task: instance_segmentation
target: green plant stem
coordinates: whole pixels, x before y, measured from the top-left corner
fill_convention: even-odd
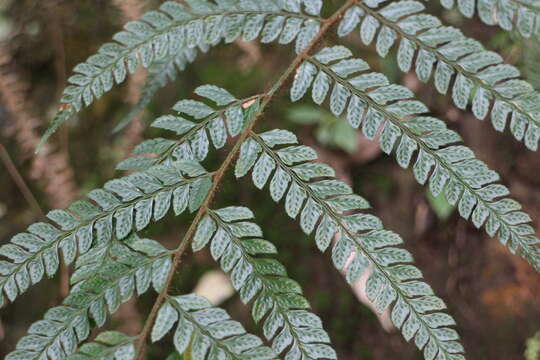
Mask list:
[[[261,103],[259,108],[249,123],[239,136],[234,146],[218,170],[214,174],[213,184],[204,202],[199,209],[194,219],[175,252],[171,269],[163,288],[160,292],[146,321],[140,336],[136,351],[136,360],[142,360],[144,357],[144,351],[146,340],[157,315],[159,309],[166,298],[168,289],[172,282],[176,269],[180,264],[183,255],[187,249],[200,221],[208,210],[227,171],[230,167],[237,156],[244,141],[249,137],[252,130],[257,121],[263,117],[265,110],[277,92],[282,88],[297,69],[316,47],[330,29],[344,14],[347,10],[360,0],[349,0],[330,17],[324,20],[318,34],[302,52],[298,54],[290,65],[270,89],[263,94]]]

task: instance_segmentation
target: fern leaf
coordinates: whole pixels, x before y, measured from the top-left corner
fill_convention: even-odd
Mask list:
[[[143,170],[151,166],[172,161],[176,159],[189,160],[202,162],[206,158],[211,144],[217,149],[223,148],[228,138],[236,136],[242,131],[247,123],[253,108],[257,106],[259,96],[238,100],[226,90],[212,85],[202,85],[195,90],[196,94],[215,103],[219,108],[211,107],[202,102],[191,100],[181,100],[173,108],[178,114],[161,116],[153,122],[151,126],[157,128],[174,132],[180,137],[176,140],[172,140],[160,138],[152,139],[143,142],[134,149],[135,156],[125,159],[116,168],[120,170]],[[246,111],[243,107],[255,100]]]
[[[200,206],[211,184],[210,176],[196,163],[182,161],[167,165],[160,165],[152,167],[145,172],[135,173],[123,178],[110,181],[105,184],[104,188],[92,191],[87,195],[91,201],[85,200],[76,201],[65,210],[53,210],[47,215],[57,226],[46,223],[36,223],[29,226],[27,232],[15,235],[9,243],[0,247],[0,254],[9,260],[0,260],[0,300],[4,301],[4,294],[11,301],[42,279],[45,274],[50,277],[57,272],[59,264],[59,251],[62,251],[66,264],[70,264],[77,256],[86,253],[94,243],[109,243],[114,235],[121,240],[135,230],[139,231],[147,227],[150,222],[160,220],[172,206],[176,214],[181,214],[187,207],[193,212]]]
[[[451,145],[462,140],[457,133],[448,129],[442,121],[435,118],[419,115],[428,111],[425,105],[414,99],[411,91],[404,87],[390,84],[384,75],[365,71],[367,64],[359,59],[350,59],[352,54],[339,46],[339,52],[343,54],[341,59],[328,58],[327,54],[335,52],[335,48],[326,48],[314,57],[310,57],[301,67],[297,75],[291,91],[291,96],[295,100],[297,94],[305,94],[310,87],[316,83],[311,80],[306,81],[307,75],[312,79],[318,72],[323,72],[331,79],[334,86],[332,97],[336,94],[343,97],[340,102],[349,102],[347,108],[347,119],[355,129],[361,126],[363,134],[372,140],[381,128],[380,144],[383,151],[389,154],[394,151],[398,164],[405,169],[412,163],[414,154],[418,153],[413,168],[414,174],[420,185],[428,182],[431,193],[435,196],[443,193],[450,204],[457,205],[461,216],[466,219],[470,219],[477,228],[483,227],[490,236],[498,235],[501,243],[509,247],[512,253],[517,252],[533,266],[536,270],[540,271],[540,249],[537,245],[540,241],[534,235],[534,229],[528,224],[531,220],[528,214],[521,211],[521,205],[508,197],[509,191],[504,185],[494,183],[499,180],[499,175],[488,168],[486,164],[476,158],[470,149],[462,145]],[[336,92],[335,88],[343,88],[347,90]],[[341,114],[334,112],[336,116]]]
[[[540,95],[529,83],[520,79],[521,75],[516,67],[503,63],[503,59],[496,53],[487,50],[478,42],[463,35],[461,31],[455,28],[442,25],[438,18],[421,12],[426,8],[419,2],[407,0],[391,3],[377,10],[371,8],[364,4],[360,4],[349,12],[341,24],[339,34],[343,36],[350,32],[361,22],[360,33],[365,34],[366,30],[364,24],[372,19],[382,26],[376,37],[374,29],[371,37],[376,38],[376,49],[380,56],[386,56],[392,46],[401,38],[397,56],[400,69],[407,73],[414,64],[417,77],[424,82],[428,82],[434,69],[434,80],[436,88],[441,94],[452,93],[452,99],[458,108],[465,109],[468,104],[472,104],[472,111],[476,118],[483,120],[490,114],[493,127],[498,131],[503,131],[510,119],[510,131],[517,140],[523,141],[530,150],[537,151],[540,135]],[[369,43],[364,36],[360,36],[365,44]],[[412,58],[417,54],[415,64]],[[452,78],[456,79],[451,88]]]
[[[298,39],[296,48],[300,50],[311,40],[320,21],[318,15],[312,15],[318,7],[318,1],[305,1],[307,14],[302,13],[300,7],[291,6],[280,1],[270,0],[255,1],[251,0],[235,0],[216,3],[206,0],[190,3],[190,8],[176,2],[168,1],[161,5],[158,11],[151,11],[143,15],[140,20],[127,23],[122,31],[113,36],[114,42],[103,45],[96,54],[74,68],[75,74],[68,79],[70,85],[65,89],[61,100],[62,108],[49,126],[41,141],[43,144],[63,122],[113,88],[115,84],[122,83],[129,74],[134,72],[139,64],[146,68],[168,56],[174,56],[203,43],[213,47],[221,42],[230,43],[241,36],[248,40],[253,40],[260,36],[263,43],[274,41],[281,34],[288,41]],[[286,27],[292,18],[301,22],[298,33],[294,28]]]
[[[18,343],[16,349],[6,357],[6,360],[27,359],[54,359],[63,358],[75,352],[79,343],[87,339],[90,334],[91,325],[90,316],[97,326],[103,326],[109,313],[115,312],[122,303],[130,299],[136,291],[138,296],[147,291],[151,283],[159,291],[167,274],[171,269],[171,253],[157,242],[133,236],[122,242],[115,240],[112,245],[107,244],[79,263],[71,280],[75,284],[62,304],[47,311],[43,319],[36,322],[29,328],[29,335],[24,336]],[[122,346],[122,352],[129,352],[129,347]]]
[[[252,315],[256,322],[263,320],[264,335],[271,343],[276,353],[282,353],[286,359],[336,359],[336,352],[331,348],[329,336],[322,327],[322,323],[318,316],[308,311],[310,303],[301,295],[302,291],[299,284],[286,276],[286,271],[282,264],[273,259],[259,257],[259,255],[275,254],[277,250],[273,244],[262,239],[262,231],[252,220],[254,216],[250,209],[242,207],[228,207],[213,211],[209,211],[199,225],[192,244],[194,250],[197,251],[209,244],[213,258],[220,263],[223,269],[228,272],[234,288],[239,291],[243,302],[248,303],[253,299]]]
[[[332,259],[337,269],[346,271],[347,282],[354,284],[362,274],[372,269],[367,282],[367,296],[380,313],[392,305],[392,321],[402,332],[407,341],[414,338],[417,346],[424,351],[426,359],[440,358],[445,359],[462,359],[463,348],[455,331],[449,327],[455,324],[453,319],[443,311],[446,307],[441,299],[435,296],[430,286],[422,281],[422,274],[413,264],[412,254],[396,246],[403,242],[399,235],[384,229],[381,220],[372,215],[358,212],[370,207],[366,200],[352,192],[349,186],[335,179],[333,169],[328,165],[311,161],[316,159],[316,152],[305,146],[298,146],[295,135],[282,130],[274,130],[258,135],[253,133],[248,141],[257,145],[249,147],[255,154],[255,159],[247,169],[253,169],[252,178],[257,187],[261,188],[269,181],[270,193],[275,202],[285,198],[285,210],[290,217],[299,220],[302,230],[308,235],[314,233],[317,247],[324,252],[335,238],[335,243],[332,249]],[[271,166],[266,165],[265,180],[257,183],[262,162],[269,162]],[[252,156],[245,151],[240,155],[239,164],[242,157]]]
[[[131,360],[135,359],[135,347],[134,345],[135,339],[117,331],[106,331],[98,335],[93,342],[82,345],[76,353],[67,357],[66,360]]]
[[[492,25],[497,25],[503,29],[509,31],[515,31],[525,38],[535,37],[538,42],[540,40],[539,36],[540,24],[540,4],[534,0],[479,0],[460,0],[456,1],[452,0],[440,0],[441,4],[447,9],[451,9],[456,6],[463,15],[468,18],[473,17],[476,11],[479,17],[485,24]]]
[[[250,359],[265,360],[276,359],[275,354],[271,348],[264,346],[262,340],[257,336],[247,333],[241,324],[231,319],[227,312],[222,309],[213,307],[206,298],[193,294],[180,296],[168,297],[166,302],[160,308],[152,330],[152,341],[156,342],[169,332],[176,323],[176,328],[173,338],[175,348],[181,354],[188,354],[195,359]]]
[[[168,55],[166,58],[156,62],[149,67],[147,76],[145,82],[142,86],[141,90],[141,94],[138,102],[130,111],[114,128],[112,132],[117,132],[123,129],[135,119],[150,103],[158,91],[169,83],[177,79],[179,72],[184,71],[188,63],[192,63],[197,58],[197,49],[188,49],[179,54]],[[208,46],[205,42],[199,45],[199,50],[205,53],[208,51]]]

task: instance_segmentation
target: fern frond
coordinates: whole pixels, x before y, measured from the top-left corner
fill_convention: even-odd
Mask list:
[[[192,294],[182,296],[168,297],[165,303],[160,308],[152,330],[152,341],[156,342],[168,333],[173,327],[177,323],[173,339],[176,350],[181,354],[188,353],[194,359],[239,359],[262,360],[276,359],[276,355],[272,349],[263,345],[262,340],[257,336],[247,333],[244,328],[239,322],[232,320],[224,309],[213,307],[205,298]]]
[[[376,10],[360,2],[356,8],[351,8],[342,21],[338,30],[340,36],[346,35],[360,24],[360,37],[365,45],[375,41],[378,54],[384,58],[399,37],[401,39],[397,56],[399,68],[404,72],[408,72],[414,66],[418,79],[426,83],[430,78],[435,66],[434,77],[435,87],[442,95],[451,91],[453,101],[458,108],[465,109],[472,102],[472,111],[476,118],[483,120],[490,114],[493,127],[502,132],[510,119],[510,131],[517,140],[523,141],[530,150],[537,151],[540,135],[540,94],[528,83],[520,78],[521,74],[517,68],[508,64],[504,64],[501,56],[494,52],[488,51],[477,41],[463,35],[461,31],[453,27],[443,26],[438,18],[421,12],[426,8],[419,2],[406,0],[391,3]]]
[[[126,335],[120,332],[114,331],[106,331],[98,335],[93,342],[82,345],[76,353],[67,357],[66,360],[131,360],[135,359],[135,348],[134,344],[135,338]]]
[[[65,89],[61,101],[64,105],[50,124],[41,141],[42,145],[63,122],[82,109],[83,105],[87,106],[107,92],[116,84],[123,83],[128,73],[134,72],[140,63],[145,68],[169,55],[174,55],[205,42],[209,45],[214,46],[221,42],[230,43],[241,36],[246,40],[253,40],[261,35],[261,41],[265,43],[279,39],[279,43],[290,43],[296,39],[296,49],[301,52],[318,32],[320,20],[318,14],[313,15],[319,7],[320,0],[305,1],[307,15],[303,13],[298,1],[283,2],[276,0],[235,0],[215,3],[207,0],[189,2],[189,8],[179,3],[169,1],[160,6],[159,11],[151,11],[143,15],[140,20],[127,23],[122,31],[113,36],[114,43],[108,43],[102,46],[96,54],[74,68],[75,74],[68,79],[70,85]]]
[[[185,70],[186,66],[190,63],[194,62],[198,54],[197,48],[188,49],[179,54],[168,55],[166,58],[155,62],[148,69],[148,74],[144,83],[141,88],[141,94],[138,102],[130,111],[114,128],[112,132],[117,132],[123,129],[135,119],[150,103],[158,91],[169,83],[175,81],[179,73]],[[199,50],[204,53],[208,52],[209,46],[205,43],[199,44]]]
[[[277,354],[283,354],[286,359],[336,359],[337,355],[331,346],[329,337],[322,327],[322,323],[319,317],[309,311],[309,303],[302,295],[302,290],[299,284],[287,276],[284,266],[274,259],[258,257],[260,255],[276,254],[277,250],[273,244],[263,239],[260,227],[251,221],[255,217],[250,209],[243,207],[228,207],[209,211],[200,223],[192,243],[193,251],[199,251],[209,243],[212,256],[230,276],[233,287],[240,292],[242,301],[246,304],[253,300],[252,315],[256,322],[263,320],[264,335],[272,344],[273,348]]]
[[[485,24],[492,25],[497,25],[503,29],[509,31],[516,31],[522,36],[526,38],[534,37],[538,41],[540,41],[540,3],[536,0],[440,0],[441,4],[447,9],[452,9],[456,4],[461,14],[468,18],[472,18],[476,10],[479,17]]]
[[[462,145],[451,145],[462,140],[457,133],[448,129],[440,119],[419,115],[429,111],[424,104],[414,99],[412,92],[403,86],[391,85],[385,75],[366,71],[370,68],[363,60],[351,58],[352,54],[346,47],[323,48],[315,57],[309,57],[298,72],[291,90],[291,97],[294,102],[303,97],[311,86],[314,101],[319,104],[325,100],[331,85],[330,108],[336,117],[345,112],[350,125],[355,128],[362,127],[363,134],[371,140],[382,127],[379,141],[382,150],[389,155],[395,149],[396,160],[401,167],[408,168],[415,153],[419,153],[413,167],[415,177],[420,184],[428,182],[431,193],[435,196],[443,193],[450,204],[457,205],[461,216],[472,221],[477,228],[483,227],[490,236],[498,235],[501,243],[509,247],[512,253],[517,252],[540,272],[540,241],[534,235],[534,229],[528,224],[532,219],[521,210],[521,205],[515,201],[506,197],[510,192],[505,186],[493,183],[499,180],[499,175],[488,168],[486,164],[476,158],[470,149]]]
[[[216,149],[220,149],[225,145],[228,138],[237,136],[244,128],[250,113],[254,108],[253,104],[244,110],[245,104],[258,101],[259,95],[244,99],[238,100],[226,90],[212,85],[202,85],[195,90],[196,94],[215,103],[219,108],[213,108],[200,101],[188,100],[180,100],[173,108],[178,114],[161,116],[153,122],[151,126],[157,128],[175,132],[180,137],[176,140],[157,138],[148,140],[143,142],[134,149],[135,156],[125,159],[116,168],[120,170],[142,170],[157,164],[166,163],[175,159],[191,160],[201,162],[206,158],[211,142]]]
[[[298,146],[296,136],[286,130],[273,130],[259,135],[253,134],[243,147],[236,169],[237,178],[243,176],[252,169],[252,178],[255,186],[262,189],[271,177],[269,188],[272,197],[276,202],[285,197],[285,211],[293,219],[298,217],[302,230],[308,235],[314,232],[317,247],[324,252],[335,237],[336,241],[332,249],[332,259],[337,269],[346,271],[347,282],[354,284],[371,266],[373,270],[367,281],[367,297],[381,313],[392,305],[392,321],[402,332],[407,341],[414,338],[417,346],[424,351],[426,359],[433,359],[437,355],[442,359],[462,359],[463,348],[459,342],[457,333],[448,326],[456,325],[454,320],[443,311],[446,307],[443,301],[435,296],[430,286],[422,281],[422,273],[413,264],[412,254],[396,246],[403,242],[399,235],[384,229],[381,220],[372,215],[359,212],[369,207],[366,200],[352,192],[349,186],[335,179],[333,169],[328,165],[312,161],[317,159],[316,151],[306,146]]]
[[[103,326],[107,318],[107,314],[115,312],[122,303],[130,299],[136,291],[138,296],[147,291],[151,284],[159,292],[171,268],[171,253],[157,242],[132,236],[125,241],[114,241],[112,245],[104,246],[105,253],[101,254],[95,252],[77,265],[78,269],[70,280],[75,284],[61,305],[48,310],[43,319],[36,322],[29,328],[29,335],[24,336],[17,344],[16,349],[6,357],[6,360],[31,359],[58,359],[74,353],[78,344],[88,338],[91,329],[90,316],[97,326]]]
[[[92,246],[93,242],[102,243],[110,242],[113,236],[122,239],[129,235],[132,231],[145,229],[152,220],[157,221],[166,215],[172,205],[176,214],[181,214],[187,207],[193,212],[199,207],[211,185],[210,175],[196,163],[185,161],[180,161],[172,164],[155,166],[144,172],[134,174],[107,182],[103,188],[91,191],[88,196],[91,201],[85,200],[76,201],[65,210],[53,210],[47,215],[58,227],[45,223],[36,223],[29,226],[26,232],[15,235],[9,243],[0,247],[0,254],[10,260],[0,260],[0,302],[4,301],[4,293],[10,301],[41,280],[44,275],[53,276],[58,269],[60,249],[66,264],[71,264],[78,256],[87,252]]]

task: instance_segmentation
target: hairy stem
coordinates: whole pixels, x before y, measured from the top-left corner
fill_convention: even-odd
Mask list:
[[[262,97],[262,101],[259,108],[249,123],[239,136],[234,146],[218,170],[214,174],[213,184],[204,202],[201,206],[177,249],[176,248],[171,270],[166,281],[155,302],[150,314],[147,319],[142,332],[140,336],[136,351],[137,355],[136,360],[142,360],[144,357],[144,350],[147,338],[158,311],[167,296],[168,289],[172,282],[176,269],[181,262],[182,257],[187,249],[201,219],[208,210],[227,171],[231,166],[234,160],[237,156],[244,141],[249,137],[252,130],[257,121],[262,118],[265,110],[277,92],[281,89],[296,70],[317,46],[324,36],[331,28],[344,14],[347,10],[360,0],[349,0],[330,17],[323,21],[319,32],[306,48],[302,52],[298,54],[290,65],[273,85],[270,89],[265,92]]]

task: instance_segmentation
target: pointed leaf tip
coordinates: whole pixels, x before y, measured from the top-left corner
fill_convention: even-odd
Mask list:
[[[53,119],[50,123],[47,129],[44,134],[41,138],[36,148],[35,153],[36,155],[41,150],[47,141],[65,121],[69,120],[74,114],[73,107],[69,104],[63,104],[59,107],[58,111]]]

